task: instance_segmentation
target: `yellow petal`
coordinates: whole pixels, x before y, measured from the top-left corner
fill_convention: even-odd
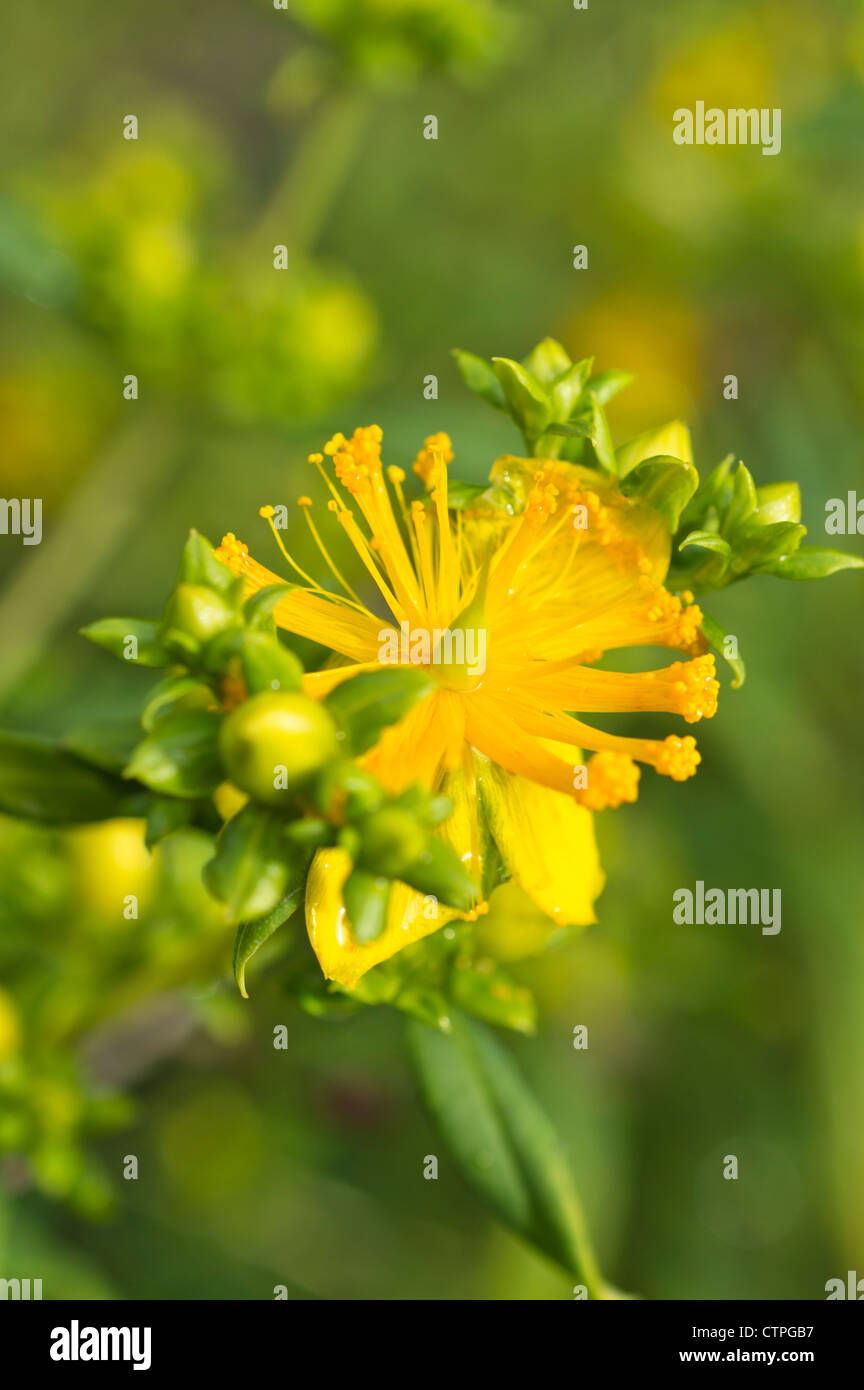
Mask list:
[[[488,823],[508,870],[536,905],[561,925],[595,922],[593,904],[605,882],[599,862],[591,814],[578,805],[571,796],[542,787],[524,777],[511,775],[498,765],[478,755],[478,780]]]
[[[385,929],[377,939],[360,945],[353,938],[343,902],[342,889],[352,866],[350,856],[341,849],[329,848],[318,852],[310,869],[306,892],[306,919],[309,938],[325,977],[351,990],[369,969],[462,915],[440,903],[397,882],[393,884]],[[464,772],[460,771],[446,777],[442,790],[453,802],[452,812],[438,831],[456,851],[478,883],[482,875],[482,845],[477,820],[477,797]]]
[[[355,941],[350,930],[342,897],[342,888],[352,868],[351,857],[338,847],[318,851],[310,870],[306,890],[306,919],[308,935],[324,975],[350,990],[369,969],[438,929],[456,916],[456,912],[398,882],[393,885],[385,930],[374,940],[361,945]]]

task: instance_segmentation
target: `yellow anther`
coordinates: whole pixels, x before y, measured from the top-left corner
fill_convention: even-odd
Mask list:
[[[275,514],[275,508],[271,505],[266,505],[259,508],[259,516],[265,519],[272,518]]]
[[[309,496],[303,495],[297,499],[297,505],[300,507],[310,507],[313,505],[312,500]]]
[[[677,781],[684,781],[694,774],[697,766],[701,761],[701,757],[697,750],[695,739],[691,736],[678,737],[670,734],[664,741],[656,755],[654,766],[659,774],[668,776]]]
[[[587,786],[578,793],[577,799],[582,806],[589,810],[598,811],[637,801],[640,769],[634,760],[626,754],[610,751],[602,751],[595,754],[587,763]]]

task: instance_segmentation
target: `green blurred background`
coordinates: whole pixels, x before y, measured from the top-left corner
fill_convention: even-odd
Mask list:
[[[34,5],[18,2],[3,19],[0,238],[2,494],[44,498],[42,546],[0,540],[0,721],[18,729],[58,734],[75,718],[133,708],[143,681],[76,637],[78,626],[106,614],[160,612],[187,528],[236,533],[276,566],[258,505],[291,501],[307,488],[305,456],[335,430],[378,421],[388,461],[408,464],[426,433],[450,432],[459,476],[479,479],[516,436],[459,385],[449,348],[520,357],[544,333],[638,378],[610,407],[617,441],[678,414],[690,421],[700,470],[734,450],[761,482],[800,479],[811,543],[822,542],[825,503],[861,482],[864,224],[859,172],[864,123],[864,8],[851,0],[608,0],[575,12],[566,0],[286,0],[119,6],[100,0]],[[707,604],[740,642],[750,678],[698,732],[704,765],[684,788],[647,775],[638,806],[597,819],[608,882],[595,928],[519,970],[541,1000],[540,1037],[513,1045],[568,1144],[606,1274],[648,1298],[823,1298],[825,1280],[864,1266],[864,982],[861,765],[861,580],[850,572],[813,587],[760,578]],[[179,835],[148,862],[135,825],[53,834],[0,821],[0,1050],[27,1063],[0,1103],[0,1275],[43,1277],[46,1297],[270,1298],[276,1284],[296,1298],[569,1298],[569,1281],[488,1220],[449,1163],[419,1104],[403,1054],[401,1016],[380,1008],[334,1023],[306,1017],[282,992],[278,954],[244,1004],[227,981],[231,939],[194,880],[205,846]],[[673,146],[671,111],[701,99],[708,105],[783,108],[783,152]],[[710,886],[782,888],[783,931],[672,925],[672,891],[700,879]],[[117,895],[139,891],[142,920],[117,923]],[[721,1180],[725,1154],[739,1156],[739,1181]],[[423,1181],[423,1157],[441,1157],[439,1181]],[[741,398],[723,401],[722,378],[737,374]],[[589,270],[572,269],[574,244],[589,246]],[[139,1181],[122,1181],[124,1156],[139,1157]],[[273,271],[273,245],[286,244],[290,269]],[[139,140],[121,138],[125,115],[138,115]],[[589,1025],[588,1051],[571,1046],[578,1023]],[[428,373],[439,377],[439,400],[423,399]],[[139,377],[139,399],[123,399],[126,375]],[[439,119],[438,141],[422,138],[427,114]],[[273,1027],[285,1023],[288,1050],[273,1049]]]

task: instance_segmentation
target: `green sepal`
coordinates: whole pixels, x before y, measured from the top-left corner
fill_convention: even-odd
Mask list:
[[[355,941],[359,944],[365,944],[379,937],[386,926],[387,914],[392,888],[392,880],[355,867],[346,879],[343,889],[343,899],[346,913]]]
[[[577,409],[586,390],[594,360],[592,356],[568,365],[551,383],[551,396],[554,421],[561,423],[569,421]]]
[[[597,397],[593,393],[590,397],[591,405],[591,413],[589,418],[590,438],[597,464],[606,473],[613,474],[616,470],[616,456],[610,428],[603,408]]]
[[[243,606],[243,616],[249,630],[273,633],[276,627],[273,612],[279,602],[297,587],[287,583],[277,583],[263,588],[246,600]]]
[[[125,778],[136,778],[155,792],[194,799],[210,794],[223,778],[217,743],[220,718],[215,712],[189,711],[169,714],[156,725],[136,747],[123,774]]]
[[[184,547],[176,582],[207,586],[219,591],[229,603],[239,604],[245,586],[242,577],[236,577],[224,563],[217,559],[212,546],[208,540],[196,530],[191,529]]]
[[[501,411],[507,411],[507,399],[491,363],[475,354],[454,348],[452,353],[463,381],[468,389]]]
[[[243,632],[239,644],[239,654],[244,677],[250,695],[272,690],[291,691],[302,691],[303,667],[298,658],[280,642],[275,632],[258,630]]]
[[[134,665],[157,667],[169,665],[170,657],[159,640],[160,622],[128,618],[108,618],[93,623],[79,629],[80,635],[99,646]],[[130,637],[135,639],[137,656],[126,655]]]
[[[307,857],[286,839],[282,820],[273,813],[250,803],[224,825],[217,839],[214,855],[203,867],[203,880],[209,892],[226,905],[228,921],[232,923],[261,918],[272,911],[283,897],[305,877]]]
[[[305,880],[296,884],[267,915],[239,926],[235,938],[233,957],[233,974],[241,995],[248,999],[245,976],[249,960],[283,923],[287,921],[301,904],[305,887]]]
[[[733,673],[731,688],[736,689],[742,687],[746,678],[746,671],[743,659],[739,656],[729,656],[724,649],[728,635],[717,621],[708,615],[703,613],[701,628],[702,633],[708,643],[729,665]]]
[[[456,851],[439,836],[431,836],[423,853],[401,873],[400,878],[419,893],[436,897],[439,901],[462,912],[468,912],[476,905],[478,897],[477,887]]]
[[[510,414],[528,441],[537,440],[552,419],[552,408],[548,393],[532,374],[515,360],[495,356],[492,361],[495,372],[506,397]]]
[[[549,386],[568,372],[572,365],[569,355],[560,343],[550,337],[546,337],[537,344],[521,362],[528,374],[545,386]]]
[[[753,517],[760,525],[769,525],[784,522],[799,523],[801,518],[801,497],[799,485],[794,482],[782,482],[756,487],[757,505]]]
[[[342,731],[347,752],[354,756],[360,755],[376,743],[383,729],[403,718],[420,699],[426,696],[433,687],[433,680],[421,669],[393,666],[373,672],[365,672],[344,681],[328,694],[323,703]]]
[[[778,522],[767,524],[748,524],[738,529],[735,536],[732,564],[732,570],[741,573],[765,569],[778,560],[796,552],[806,532],[806,527],[795,522]]]
[[[715,532],[701,531],[691,531],[678,545],[678,552],[691,551],[682,569],[683,578],[678,583],[706,589],[720,587],[729,568],[733,552],[730,544]]]
[[[855,568],[864,568],[864,559],[848,553],[817,547],[801,547],[795,553],[776,561],[766,568],[766,572],[781,578],[791,580],[806,580],[819,579],[844,569]]]
[[[208,685],[189,675],[167,676],[151,690],[141,717],[141,724],[145,731],[150,731],[163,719],[174,713],[211,707],[215,704],[214,692]]]
[[[124,783],[85,763],[54,743],[27,735],[0,732],[0,811],[8,815],[54,825],[94,822],[121,816],[127,811],[130,799],[130,789]]]
[[[633,374],[623,369],[608,369],[590,377],[586,384],[586,392],[594,394],[603,407],[634,379]]]
[[[621,480],[619,486],[623,495],[644,501],[662,515],[672,535],[676,533],[682,513],[698,487],[698,473],[692,464],[672,456],[657,456],[640,461]]]

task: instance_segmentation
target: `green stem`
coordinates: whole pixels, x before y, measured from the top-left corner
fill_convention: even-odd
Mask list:
[[[129,404],[130,422],[98,459],[57,518],[49,518],[44,540],[38,549],[25,551],[0,600],[0,650],[5,652],[0,677],[0,705],[8,698],[44,650],[136,520],[146,513],[157,490],[177,461],[167,443],[166,423],[144,411],[136,404]]]
[[[338,92],[324,101],[311,119],[283,176],[248,239],[249,246],[284,244],[295,250],[306,251],[317,240],[337,190],[343,179],[365,128],[370,106],[369,94],[350,88]]]

